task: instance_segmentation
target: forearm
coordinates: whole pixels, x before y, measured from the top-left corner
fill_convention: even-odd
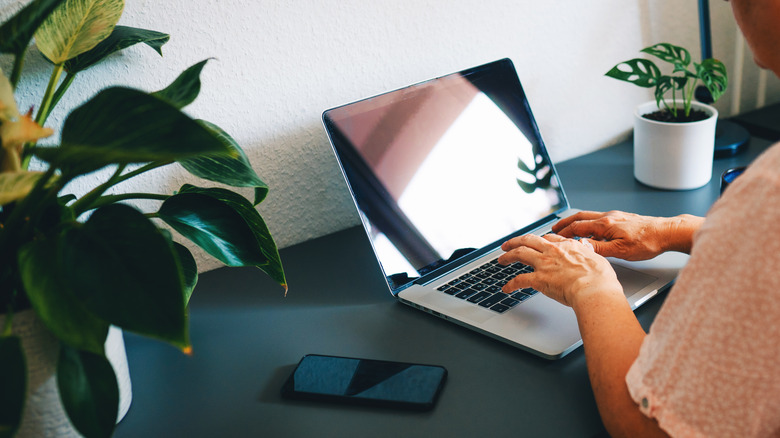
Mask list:
[[[629,369],[638,355],[645,333],[631,310],[622,293],[591,295],[578,301],[574,307],[583,341],[589,376],[601,417],[610,435],[614,437],[627,436],[666,436],[658,427],[657,423],[643,415],[629,394],[625,379]]]
[[[693,242],[693,237],[704,222],[704,218],[687,214],[677,216],[665,219],[665,237],[663,247],[664,251],[677,251],[690,254]]]

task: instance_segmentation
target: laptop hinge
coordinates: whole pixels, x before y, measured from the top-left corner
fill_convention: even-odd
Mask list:
[[[562,213],[567,210],[559,210],[519,230],[503,239],[498,240],[480,249],[468,252],[468,254],[458,258],[457,257],[428,273],[408,284],[407,287],[414,285],[424,285],[434,281],[447,273],[467,264],[480,257],[497,248],[507,240],[520,235],[527,234],[556,222],[561,218],[558,214]],[[394,291],[395,295],[406,287]]]

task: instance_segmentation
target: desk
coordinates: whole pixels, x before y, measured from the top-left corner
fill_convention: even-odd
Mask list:
[[[353,228],[281,250],[290,286],[288,297],[256,268],[218,269],[202,275],[191,302],[191,336],[195,351],[190,358],[166,344],[126,333],[125,337],[134,394],[131,410],[116,430],[115,437],[402,437],[413,436],[446,437],[476,436],[591,437],[604,435],[589,383],[582,348],[557,361],[548,361],[395,302],[386,289],[361,228]],[[307,353],[315,353],[438,364],[448,367],[449,378],[436,409],[426,414],[280,400],[278,389],[299,359]],[[621,209],[649,215],[704,214],[718,195],[719,177],[724,169],[747,164],[770,143],[754,138],[745,154],[716,161],[711,183],[702,189],[682,192],[658,191],[634,181],[631,144],[627,142],[557,165],[573,206],[598,210]],[[647,330],[664,298],[663,294],[636,311],[641,323]]]

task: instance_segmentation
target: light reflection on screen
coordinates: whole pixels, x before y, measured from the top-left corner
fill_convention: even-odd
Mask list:
[[[451,258],[492,243],[559,210],[565,202],[511,62],[502,60],[458,74],[448,76],[327,111],[324,117],[325,124],[375,250],[391,286],[400,287],[408,280],[397,274],[405,274],[412,280]]]

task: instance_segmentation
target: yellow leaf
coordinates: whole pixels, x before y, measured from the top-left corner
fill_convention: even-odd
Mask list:
[[[111,34],[122,13],[124,6],[124,0],[67,0],[53,12],[35,33],[35,39],[39,50],[51,61],[55,64],[60,64],[91,49]]]
[[[44,173],[38,172],[18,171],[20,172],[10,172],[0,174],[0,205],[5,205],[23,198],[31,191],[39,179]]]
[[[6,78],[1,69],[0,70],[0,122],[17,119],[19,115],[17,107],[14,99],[13,88],[9,80]]]
[[[47,137],[53,134],[52,129],[42,127],[33,120],[30,113],[23,116],[19,116],[16,120],[9,120],[3,121],[0,125],[0,140],[2,143],[2,155],[0,155],[0,172],[16,171],[20,169],[19,155],[24,144],[28,142],[34,142],[41,138]]]

